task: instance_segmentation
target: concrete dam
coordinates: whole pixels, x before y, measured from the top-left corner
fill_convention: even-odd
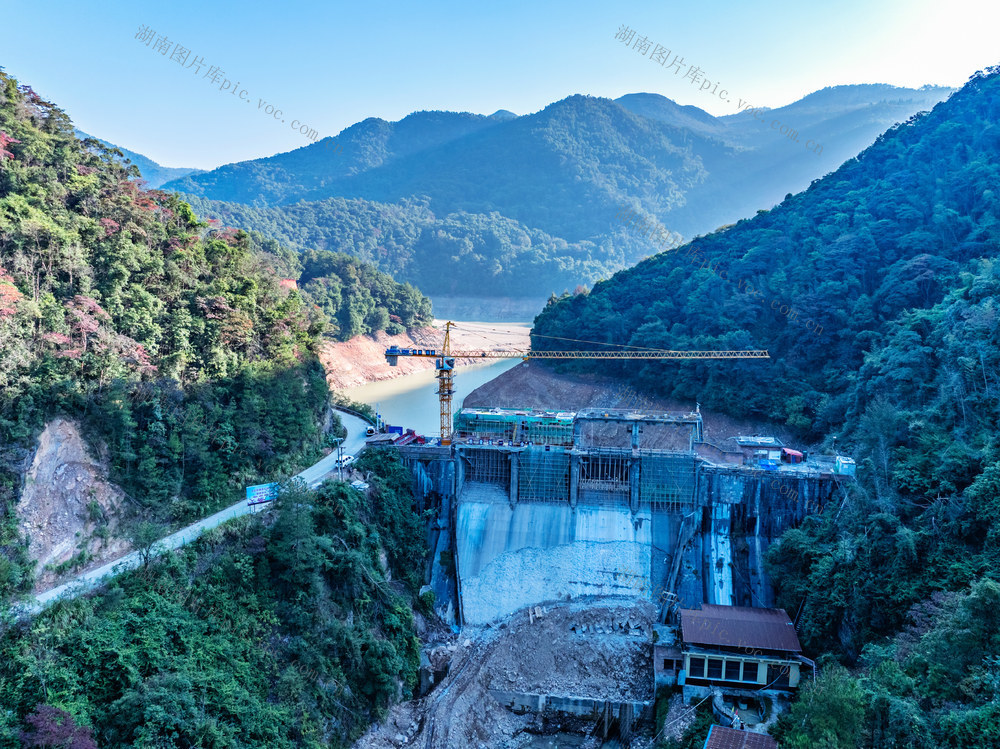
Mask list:
[[[630,596],[659,601],[665,591],[676,593],[684,607],[706,603],[765,607],[774,603],[764,567],[766,549],[785,531],[830,502],[844,477],[834,472],[833,459],[816,458],[786,466],[769,438],[744,438],[746,450],[723,448],[704,441],[701,415],[602,409],[562,412],[497,409],[465,409],[456,416],[453,446],[406,445],[398,449],[413,474],[419,509],[437,510],[429,541],[434,552],[430,577],[440,612],[460,623],[485,624],[526,606],[584,596]]]

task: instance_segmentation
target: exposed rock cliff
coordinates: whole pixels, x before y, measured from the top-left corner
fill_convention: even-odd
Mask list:
[[[24,489],[17,507],[20,529],[29,539],[30,554],[38,563],[36,570],[36,592],[53,587],[73,570],[82,570],[107,562],[130,550],[130,542],[117,537],[119,511],[125,498],[120,489],[108,481],[106,464],[91,455],[76,422],[58,417],[48,424],[39,438],[38,447],[25,477]]]

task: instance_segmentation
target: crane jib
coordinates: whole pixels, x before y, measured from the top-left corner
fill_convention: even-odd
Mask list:
[[[531,359],[536,358],[567,359],[642,359],[646,360],[669,359],[728,359],[751,358],[770,359],[768,350],[686,351],[662,350],[658,351],[565,351],[497,350],[495,351],[465,351],[451,352],[450,361],[457,359],[496,358],[494,359],[515,358]],[[440,352],[431,351],[391,350],[385,352],[386,359],[394,359],[399,356],[419,357],[441,359]]]
[[[430,358],[435,359],[435,367],[440,386],[437,392],[440,403],[441,445],[450,445],[452,440],[452,404],[455,359],[507,359],[511,358],[532,359],[673,360],[740,359],[770,359],[769,352],[765,350],[709,350],[687,351],[645,349],[626,351],[545,351],[523,350],[492,350],[452,351],[450,343],[450,331],[455,323],[447,322],[445,328],[445,335],[441,349],[401,348],[395,345],[386,349],[385,358],[390,366],[397,366],[399,356]]]

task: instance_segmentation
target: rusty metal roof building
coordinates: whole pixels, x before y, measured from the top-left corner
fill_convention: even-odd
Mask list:
[[[701,609],[680,609],[682,640],[685,644],[733,648],[746,648],[801,653],[801,647],[793,625],[786,612],[781,609],[758,608],[703,604]]]
[[[712,725],[703,749],[778,749],[778,743],[770,736],[747,731],[741,731],[717,725]]]

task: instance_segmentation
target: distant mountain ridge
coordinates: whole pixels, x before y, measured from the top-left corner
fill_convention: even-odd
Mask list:
[[[224,165],[208,172],[176,179],[164,188],[216,199],[254,204],[276,205],[304,199],[311,195],[333,196],[326,186],[334,180],[351,177],[380,167],[387,163],[444,145],[511,118],[501,112],[490,116],[436,111],[414,112],[394,124],[378,118],[368,118],[345,129],[334,138],[327,138],[299,149],[254,160]],[[334,141],[342,148],[330,149],[328,141]]]
[[[143,155],[76,129],[74,135],[82,140],[90,138],[97,140],[107,147],[120,150],[126,159],[138,167],[148,188],[157,188],[167,182],[183,178],[189,175],[203,173],[204,170],[192,168],[166,167]]]
[[[725,131],[725,126],[722,120],[693,105],[680,105],[663,95],[647,93],[626,94],[613,101],[635,114],[664,122],[679,127],[686,127],[693,130],[719,135]]]
[[[216,200],[272,205],[345,196],[388,202],[420,194],[428,195],[435,212],[495,210],[571,241],[603,232],[604,226],[587,226],[574,234],[512,200],[504,173],[529,180],[545,177],[544,187],[571,189],[582,180],[598,198],[602,188],[626,186],[629,176],[642,173],[642,164],[629,163],[635,154],[650,159],[649,150],[692,149],[692,156],[711,162],[786,161],[796,149],[767,127],[745,127],[754,117],[746,112],[716,118],[693,105],[682,106],[660,95],[638,93],[612,100],[576,95],[554,103],[540,111],[519,117],[501,111],[491,116],[446,112],[416,112],[394,123],[370,117],[335,136],[343,151],[331,152],[322,142],[263,159],[227,165],[168,183],[165,187]],[[767,111],[805,136],[806,130],[824,148],[790,175],[795,183],[782,185],[784,192],[767,196],[773,203],[861,151],[889,126],[935,104],[953,90],[941,87],[914,89],[874,84],[825,88],[784,107]],[[687,234],[713,229],[671,203],[677,230]],[[648,174],[657,190],[685,189],[668,175]],[[657,160],[656,166],[671,171],[698,172],[696,164]],[[707,173],[703,179],[718,189],[731,188],[734,176]],[[640,124],[624,115],[622,110],[658,124]],[[461,196],[456,194],[456,182],[462,184]],[[746,151],[759,151],[758,160]]]
[[[420,247],[431,240],[430,229],[398,228],[393,248],[373,246],[366,257],[361,247],[371,241],[348,230],[353,221],[342,209],[331,210],[327,200],[363,201],[381,206],[384,219],[416,202],[425,205],[434,221],[450,221],[456,251],[444,256],[489,267],[516,253],[526,262],[534,252],[547,258],[530,277],[519,275],[533,264],[519,261],[517,271],[497,270],[498,283],[476,283],[460,270],[449,279],[436,272],[427,293],[485,297],[509,295],[514,287],[537,299],[599,279],[656,251],[650,243],[628,235],[612,217],[624,202],[688,239],[767,208],[853,157],[892,125],[933,106],[952,90],[939,87],[908,89],[879,84],[825,88],[783,108],[715,117],[692,105],[683,106],[656,94],[629,94],[616,100],[574,95],[528,115],[418,112],[392,123],[371,117],[344,130],[335,139],[342,148],[332,149],[322,142],[263,159],[226,165],[202,174],[192,174],[163,186],[214,202],[198,204],[200,210],[241,227],[264,231],[304,250],[320,235],[326,248],[360,255],[404,279],[421,285],[427,272]],[[798,133],[798,142],[769,125],[776,119]],[[511,245],[509,229],[517,226],[518,246]],[[806,150],[809,139],[820,145]],[[484,234],[482,226],[497,224]]]

